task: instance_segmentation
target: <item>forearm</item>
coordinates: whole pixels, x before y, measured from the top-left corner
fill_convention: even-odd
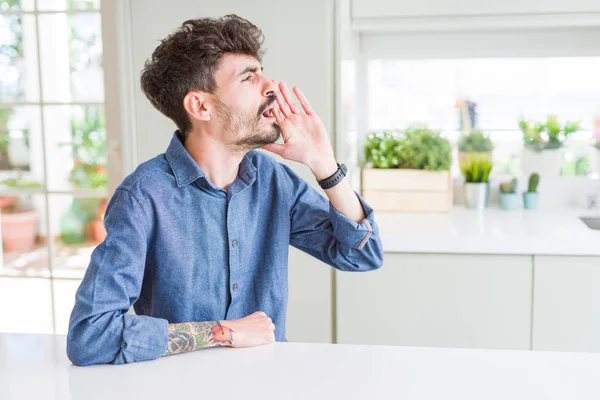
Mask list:
[[[324,190],[326,195],[335,209],[348,218],[357,223],[363,221],[366,217],[362,206],[359,200],[351,186],[348,179],[344,178],[342,181],[332,188]],[[322,180],[334,174],[338,168],[334,158],[330,158],[312,166],[311,169],[317,180]]]
[[[171,355],[198,350],[205,348],[223,346],[233,346],[233,334],[232,330],[218,321],[209,321],[207,322],[190,322],[173,324],[169,324],[168,331],[168,344],[163,356]]]

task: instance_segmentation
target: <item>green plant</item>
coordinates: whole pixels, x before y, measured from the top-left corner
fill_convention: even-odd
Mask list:
[[[510,181],[504,182],[500,184],[500,192],[503,194],[515,194],[517,190],[518,179],[514,178]]]
[[[398,168],[400,163],[398,155],[400,142],[397,134],[388,132],[378,133],[371,132],[368,136],[364,148],[364,152],[366,161],[372,164],[376,168]]]
[[[43,186],[42,184],[36,181],[22,178],[22,173],[16,177],[9,178],[5,179],[1,182],[5,186],[13,188],[39,188]]]
[[[491,152],[493,149],[493,145],[491,140],[488,135],[477,129],[472,129],[469,133],[461,135],[458,145],[459,151],[468,153],[473,152],[478,153],[487,152]]]
[[[451,165],[452,157],[452,151],[451,146],[448,140],[440,136],[439,133],[424,126],[412,126],[404,131],[399,147],[400,168],[436,171],[449,170]]]
[[[561,147],[563,142],[570,134],[575,132],[579,129],[580,123],[578,122],[572,122],[566,121],[564,125],[565,126],[561,126],[556,115],[548,115],[545,126],[548,134],[548,148],[557,148]]]
[[[561,125],[556,115],[548,115],[545,122],[541,122],[527,121],[521,116],[518,123],[523,135],[523,140],[525,147],[540,151],[547,149],[557,149],[563,146],[564,142],[569,135],[579,130],[580,122],[574,122],[566,121],[564,125]]]
[[[69,179],[75,188],[86,188],[91,189],[107,187],[106,157],[106,142],[105,135],[103,131],[104,123],[104,116],[101,110],[96,107],[88,107],[83,110],[83,115],[79,115],[71,117],[71,141],[61,144],[71,146],[74,162]]]
[[[594,143],[594,147],[599,150],[600,150],[600,141],[597,141]]]
[[[9,142],[9,138],[8,121],[13,113],[13,109],[10,107],[0,107],[0,150],[5,153],[8,151]]]
[[[0,183],[4,186],[11,188],[34,189],[43,187],[43,185],[37,181],[25,178],[25,177],[22,171],[17,171],[16,176],[4,179]],[[12,196],[15,199],[13,204],[5,209],[3,209],[3,212],[12,213],[17,213],[21,211],[27,211],[33,209],[33,203],[31,194],[20,197]]]
[[[535,193],[537,192],[537,188],[539,184],[540,177],[538,173],[532,173],[529,178],[528,185],[528,192],[531,193]]]
[[[461,171],[464,177],[466,183],[487,183],[493,166],[491,161],[482,159],[471,159],[469,163],[461,166]]]
[[[541,150],[545,149],[545,142],[542,133],[544,132],[545,128],[544,124],[542,123],[531,121],[526,121],[522,115],[518,123],[523,135],[523,140],[525,147]]]

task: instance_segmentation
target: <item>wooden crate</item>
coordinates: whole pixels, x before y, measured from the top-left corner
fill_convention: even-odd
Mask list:
[[[362,195],[374,210],[404,212],[451,212],[453,202],[452,181],[450,171],[432,171],[401,169],[385,169],[363,168],[362,173]]]

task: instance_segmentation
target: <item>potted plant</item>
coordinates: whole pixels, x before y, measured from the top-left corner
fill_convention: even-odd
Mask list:
[[[523,203],[525,209],[536,209],[537,207],[539,195],[537,191],[537,186],[538,188],[540,176],[536,173],[532,173],[529,178],[528,185],[528,191],[523,193]]]
[[[475,158],[466,163],[461,166],[461,170],[465,179],[464,190],[466,207],[474,209],[484,209],[487,207],[489,196],[489,176],[492,169],[492,161],[485,159],[479,159]]]
[[[80,189],[99,189],[107,187],[106,155],[106,139],[103,131],[104,117],[100,109],[96,107],[87,107],[81,115],[73,116],[71,120],[71,141],[63,144],[71,147],[74,162],[70,173],[69,180],[74,187]],[[62,217],[65,223],[60,225],[64,227],[63,241],[70,244],[81,243],[88,239],[98,242],[102,241],[105,235],[103,223],[98,216],[104,212],[98,211],[104,204],[105,199],[91,198],[75,198],[69,210]],[[76,233],[81,230],[76,228],[78,219],[82,220],[85,227],[82,233]]]
[[[492,159],[491,153],[493,149],[493,145],[491,140],[488,135],[477,129],[473,129],[469,133],[461,135],[458,144],[458,150],[459,164],[461,167],[469,165],[470,160],[475,159],[482,159],[491,161]]]
[[[560,176],[563,157],[563,153],[562,149],[565,141],[569,135],[575,132],[579,129],[579,122],[571,122],[567,121],[564,125],[561,125],[556,115],[549,115],[544,122],[527,121],[522,116],[519,121],[519,128],[521,129],[523,136],[524,149],[522,155],[522,172],[525,177],[538,170],[547,176],[556,177]]]
[[[519,203],[519,199],[517,193],[517,189],[518,181],[515,177],[510,181],[504,182],[500,184],[500,205],[502,209],[509,210],[513,210],[518,208]]]
[[[20,251],[24,252],[34,249],[38,233],[38,214],[35,209],[30,194],[22,197],[13,196],[3,197],[0,202],[2,237],[3,249],[7,252]],[[24,179],[21,172],[14,178],[5,179],[2,183],[4,186],[12,188],[38,188],[43,185],[35,181]]]
[[[438,132],[423,126],[412,126],[402,132],[377,134],[372,132],[368,137],[364,148],[366,164],[362,170],[362,194],[374,209],[389,211],[420,212],[449,212],[452,206],[452,183],[450,171],[452,151],[448,140],[440,136]]]
[[[106,199],[103,199],[100,204],[96,213],[96,217],[89,221],[89,236],[94,242],[98,243],[102,242],[105,238],[107,234],[106,230],[104,226],[104,216],[106,209],[108,203]]]

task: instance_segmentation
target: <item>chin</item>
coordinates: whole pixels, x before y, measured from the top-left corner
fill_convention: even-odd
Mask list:
[[[279,126],[273,123],[271,130],[267,130],[260,133],[247,138],[237,143],[238,147],[246,151],[249,151],[257,149],[264,145],[274,143],[278,141],[281,136],[281,132]]]

